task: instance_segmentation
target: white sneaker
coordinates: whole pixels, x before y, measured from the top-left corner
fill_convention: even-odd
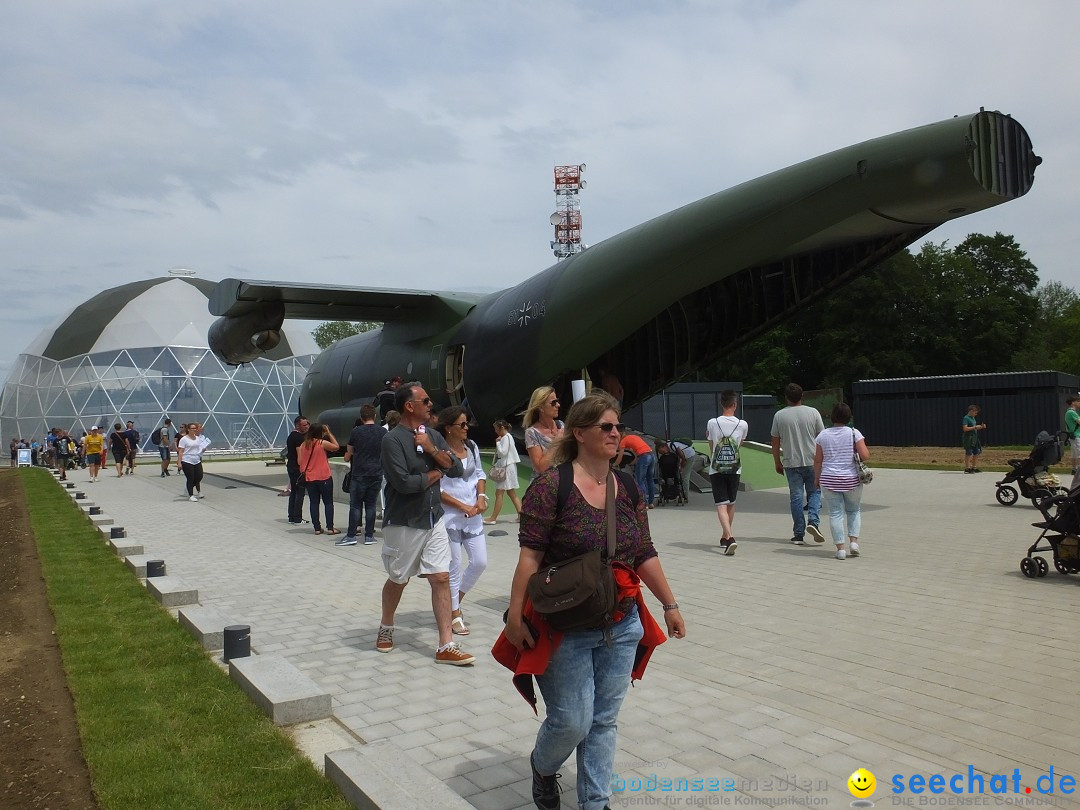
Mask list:
[[[858,543],[852,542],[849,544],[850,554],[851,557],[856,557],[860,556],[860,548]]]
[[[189,497],[189,501],[193,502],[197,502],[198,500],[199,499],[195,496],[193,495]]]
[[[839,549],[836,553],[836,559],[840,560],[844,560],[847,556],[847,552],[843,549]]]

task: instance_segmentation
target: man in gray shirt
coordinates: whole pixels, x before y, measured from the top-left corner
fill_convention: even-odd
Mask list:
[[[815,437],[825,428],[820,413],[815,409],[802,404],[803,392],[801,386],[791,382],[785,389],[785,398],[788,404],[774,415],[771,430],[772,453],[776,472],[786,476],[789,488],[790,506],[793,522],[793,536],[790,542],[796,545],[804,545],[804,534],[808,533],[820,544],[825,538],[819,527],[821,492],[816,485],[813,465],[816,451]],[[804,490],[809,513],[804,517]]]
[[[463,475],[462,462],[449,449],[440,433],[427,430],[433,403],[419,382],[402,384],[396,391],[395,408],[401,415],[401,422],[383,438],[381,446],[381,466],[386,482],[382,557],[388,578],[382,589],[382,616],[376,644],[377,652],[389,653],[393,648],[394,617],[403,592],[411,577],[417,575],[428,579],[432,592],[432,604],[439,635],[439,645],[435,654],[436,663],[467,665],[475,662],[475,657],[466,653],[453,641],[449,581],[450,547],[444,523],[439,481],[445,476],[458,477]]]

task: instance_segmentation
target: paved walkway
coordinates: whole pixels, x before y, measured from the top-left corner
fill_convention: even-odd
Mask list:
[[[628,788],[613,797],[612,808],[655,803],[687,807],[760,802],[848,807],[847,777],[860,766],[877,774],[877,805],[897,804],[890,792],[894,775],[968,774],[969,765],[984,775],[1019,773],[1033,794],[1006,797],[1021,802],[1037,798],[1036,779],[1051,772],[1080,777],[1080,748],[1076,715],[1080,661],[1080,577],[1023,578],[1017,564],[1038,532],[1029,525],[1038,515],[1028,504],[1004,508],[994,502],[994,475],[879,470],[864,495],[863,557],[838,562],[826,546],[791,547],[786,489],[742,493],[735,525],[739,553],[729,558],[717,552],[718,524],[708,498],[694,494],[691,506],[650,512],[653,536],[688,623],[688,638],[664,644],[622,708],[616,770]],[[489,535],[490,568],[462,606],[473,633],[464,641],[479,661],[471,668],[438,667],[432,660],[435,637],[427,584],[417,580],[406,590],[397,619],[396,648],[389,656],[374,652],[383,574],[378,546],[342,548],[286,521],[286,500],[263,486],[281,486],[284,473],[257,463],[210,463],[203,502],[191,503],[181,496],[182,478],[160,479],[146,464],[136,476],[81,487],[176,575],[199,589],[200,601],[251,627],[255,652],[282,654],[333,694],[335,717],[365,742],[388,738],[479,809],[530,808],[527,756],[539,722],[487,652],[498,631],[517,554],[514,524],[500,522]],[[733,779],[718,793],[649,789],[652,777]],[[573,805],[574,763],[564,767],[565,808]],[[930,796],[903,793],[916,806]],[[1058,807],[1070,803],[1055,784]]]

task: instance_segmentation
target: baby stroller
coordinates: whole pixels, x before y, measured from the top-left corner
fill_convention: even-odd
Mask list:
[[[674,502],[680,507],[685,501],[679,469],[679,456],[673,452],[659,454],[657,463],[659,476],[659,505],[663,506],[670,502]]]
[[[1036,552],[1052,551],[1055,568],[1062,574],[1074,574],[1080,572],[1080,485],[1065,495],[1055,495],[1040,502],[1038,506],[1045,520],[1032,524],[1043,531],[1027,551],[1027,556],[1020,561],[1021,572],[1028,578],[1047,576],[1049,566],[1044,557],[1033,557]],[[1044,540],[1047,545],[1039,546]]]
[[[1058,495],[1068,495],[1068,490],[1060,485],[1059,479],[1048,471],[1048,467],[1059,462],[1063,456],[1063,433],[1051,434],[1042,430],[1036,438],[1035,445],[1026,459],[1012,459],[1007,462],[1012,468],[1002,480],[996,482],[996,498],[1000,504],[1008,506],[1015,504],[1019,496],[1030,499],[1037,508],[1042,500]]]

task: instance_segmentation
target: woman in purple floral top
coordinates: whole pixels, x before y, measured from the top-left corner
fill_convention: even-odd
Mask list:
[[[620,620],[608,628],[564,632],[543,673],[535,677],[545,701],[547,715],[539,731],[531,757],[533,801],[538,808],[558,809],[560,801],[557,771],[577,748],[577,797],[581,809],[604,808],[609,802],[616,743],[616,719],[631,679],[637,648],[644,632],[635,602]],[[543,563],[569,558],[593,549],[606,548],[606,494],[611,460],[617,453],[622,430],[617,405],[611,397],[599,392],[572,405],[562,435],[551,447],[552,466],[536,477],[522,499],[519,561],[513,578],[505,638],[519,650],[533,646],[533,637],[522,620],[527,582]],[[684,622],[651,540],[644,500],[639,496],[636,504],[616,476],[616,550],[613,559],[629,565],[663,606],[668,635],[680,639],[686,634]],[[571,462],[574,484],[561,513],[557,514],[558,484],[564,462]]]

